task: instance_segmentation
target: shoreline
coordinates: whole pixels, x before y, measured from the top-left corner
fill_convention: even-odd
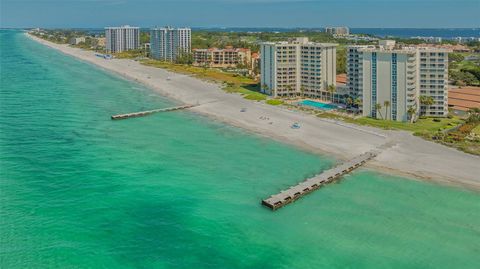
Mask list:
[[[263,137],[291,145],[316,154],[327,155],[338,160],[346,160],[389,142],[395,145],[385,150],[365,167],[380,172],[433,182],[445,185],[480,191],[480,178],[477,171],[480,166],[480,157],[464,153],[457,150],[416,137],[404,131],[389,131],[368,127],[323,120],[311,115],[244,99],[239,95],[224,92],[219,85],[186,75],[174,73],[163,69],[143,65],[131,59],[116,59],[108,60],[95,56],[95,52],[71,47],[65,44],[56,44],[25,33],[28,38],[65,54],[119,76],[143,85],[175,102],[192,103],[200,102],[200,106],[189,109],[190,111],[223,123],[252,132]],[[299,122],[303,128],[294,130],[289,127],[294,122]],[[266,121],[258,118],[264,116],[273,119]],[[239,112],[243,108],[247,108],[247,112]]]

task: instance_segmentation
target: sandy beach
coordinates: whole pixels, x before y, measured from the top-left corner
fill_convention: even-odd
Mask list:
[[[125,59],[106,60],[96,56],[94,52],[71,47],[67,45],[52,43],[27,34],[33,40],[81,60],[95,65],[109,71],[143,84],[162,95],[182,103],[194,104],[199,103],[200,105],[189,110],[253,132],[268,137],[297,146],[310,151],[333,156],[340,161],[348,159],[386,144],[392,145],[375,158],[368,166],[380,171],[429,180],[445,184],[458,186],[471,189],[480,190],[480,157],[464,153],[448,147],[421,139],[407,132],[399,131],[388,131],[362,126],[358,126],[345,123],[322,119],[302,112],[291,111],[284,108],[269,105],[244,99],[240,95],[226,93],[216,84],[200,80],[186,75],[173,73],[162,69],[143,65],[133,60]],[[295,121],[301,125],[301,129],[294,129],[290,127]],[[240,112],[244,107],[246,112]]]

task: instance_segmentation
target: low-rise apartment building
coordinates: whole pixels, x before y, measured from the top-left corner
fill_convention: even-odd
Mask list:
[[[274,43],[270,42],[262,43],[260,56],[261,78],[262,91],[275,97],[285,97],[304,96],[314,98],[320,98],[327,95],[328,86],[336,84],[336,44],[319,43],[309,42],[308,38],[299,38],[290,42],[280,42]]]
[[[251,57],[251,53],[250,49],[240,48],[227,47],[224,49],[213,48],[207,49],[194,49],[193,52],[194,65],[198,66],[202,66],[218,68],[230,68],[242,66],[245,68],[249,69],[252,61]]]
[[[71,39],[70,37],[69,44],[72,45],[77,45],[83,42],[83,44],[86,40],[86,38],[84,37],[72,37]]]

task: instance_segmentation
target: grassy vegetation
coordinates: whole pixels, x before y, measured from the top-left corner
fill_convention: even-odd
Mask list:
[[[480,124],[472,130],[472,134],[473,133],[478,136],[480,136]]]
[[[404,122],[400,122],[388,120],[382,120],[365,117],[357,118],[356,119],[335,114],[326,112],[318,114],[318,116],[324,118],[328,118],[342,120],[346,122],[362,125],[374,127],[389,130],[403,130],[412,132],[419,135],[424,132],[427,133],[434,133],[438,131],[451,129],[458,125],[463,123],[464,121],[458,117],[437,119],[433,118],[419,119],[416,123]]]
[[[480,155],[480,138],[474,136],[474,130],[478,128],[480,125],[478,121],[474,122],[468,120],[459,127],[449,132],[443,133],[436,133],[431,139],[449,146],[456,148],[465,152],[473,154]]]
[[[137,50],[133,50],[125,51],[113,54],[113,55],[115,58],[126,59],[133,59],[138,58],[145,57],[145,52],[143,49],[139,49]]]
[[[476,86],[480,85],[480,60],[466,60],[467,57],[479,57],[480,55],[479,53],[449,53],[449,74],[450,78],[456,85],[461,86],[467,85]]]
[[[252,79],[241,75],[223,72],[218,69],[200,67],[196,67],[191,65],[177,64],[148,59],[140,61],[143,64],[169,70],[173,72],[191,75],[201,79],[224,84],[224,90],[231,93],[238,93],[244,96],[244,98],[251,100],[266,100],[266,95],[261,93],[260,90],[259,83]]]
[[[277,99],[271,99],[266,101],[267,104],[276,106],[284,104],[284,101]]]
[[[267,96],[255,90],[249,89],[248,90],[248,86],[242,85],[228,85],[228,83],[224,90],[230,93],[238,93],[242,95],[245,99],[257,101],[262,101],[267,99]]]
[[[467,139],[474,134],[480,137],[480,125],[478,121],[465,120],[458,117],[444,118],[428,118],[420,119],[414,123],[379,120],[365,117],[357,118],[356,119],[327,112],[324,112],[317,114],[318,117],[339,120],[354,124],[369,126],[389,130],[401,130],[408,131],[427,140],[431,140],[460,150],[471,154],[480,155],[480,138]]]

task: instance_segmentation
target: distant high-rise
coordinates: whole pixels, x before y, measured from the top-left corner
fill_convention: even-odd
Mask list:
[[[140,45],[140,31],[139,27],[133,27],[126,25],[127,26],[115,27],[105,27],[105,36],[106,38],[105,43],[106,51],[110,53],[116,53],[125,51],[130,50],[139,49]]]
[[[396,49],[393,41],[387,42],[381,42],[379,47],[371,46],[351,46],[347,48],[348,55],[347,70],[347,84],[351,97],[362,99],[362,107],[363,115],[375,118],[384,118],[397,121],[406,121],[419,115],[442,117],[448,114],[447,94],[448,68],[448,50],[427,47],[417,48],[409,47]],[[433,99],[433,104],[429,105],[421,103],[421,96]],[[409,113],[410,109],[415,110],[415,114]],[[382,108],[378,110],[379,104]]]
[[[182,54],[191,52],[191,28],[177,28],[165,27],[163,28],[152,28],[150,31],[150,45],[151,57],[155,59],[166,61],[176,61],[178,56]]]
[[[267,42],[261,44],[261,79],[262,91],[275,97],[289,97],[301,95],[316,98],[320,98],[328,95],[327,90],[328,86],[336,84],[336,44],[319,43],[309,42],[307,38],[298,38],[292,42],[279,42],[275,43]]]
[[[349,28],[347,27],[326,27],[325,30],[325,32],[333,35],[349,35],[350,33]]]

